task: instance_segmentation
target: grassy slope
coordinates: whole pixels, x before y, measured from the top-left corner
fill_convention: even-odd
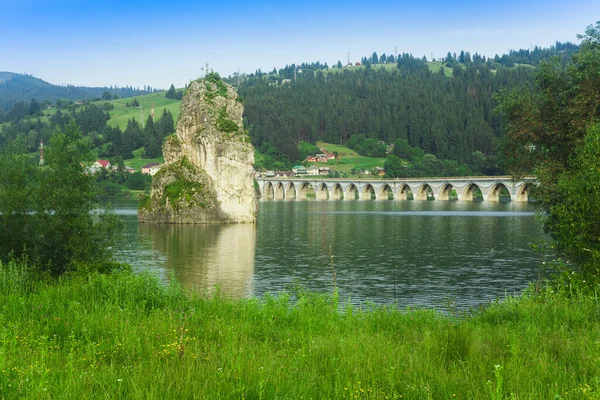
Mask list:
[[[593,297],[562,297],[551,293],[505,301],[467,315],[443,315],[431,310],[401,310],[372,306],[339,308],[335,296],[296,292],[294,301],[290,295],[241,300],[184,295],[177,285],[164,286],[148,276],[126,273],[110,276],[92,275],[62,279],[59,283],[34,283],[21,269],[0,268],[0,352],[0,398],[121,398],[144,399],[185,398],[213,399],[230,398],[274,398],[447,399],[504,399],[598,398],[600,390],[599,302]]]
[[[315,163],[315,165],[329,167],[333,170],[340,172],[348,173],[349,175],[351,169],[361,169],[370,170],[376,167],[381,167],[382,169],[385,162],[385,158],[380,158],[360,156],[358,153],[344,146],[327,143],[320,141],[316,143],[319,148],[325,147],[328,152],[337,152],[340,159],[326,163]]]
[[[428,62],[427,64],[431,72],[438,72],[440,68],[444,68],[444,72],[447,77],[451,77],[453,69],[446,66],[440,62]],[[323,72],[325,75],[329,73],[338,73],[344,70],[354,71],[366,68],[363,64],[359,66],[354,66],[344,67],[340,69],[336,67],[332,67],[328,69],[324,69]],[[371,66],[374,69],[380,69],[382,68],[388,71],[392,71],[397,69],[397,64],[393,63],[388,64],[375,64]]]
[[[165,108],[173,115],[174,121],[177,121],[180,108],[180,100],[169,99],[165,97],[165,92],[158,92],[150,94],[135,97],[140,104],[140,108],[126,107],[126,103],[131,103],[134,98],[126,98],[111,101],[115,108],[109,112],[111,118],[108,122],[108,126],[118,126],[124,130],[127,125],[127,121],[132,118],[137,119],[139,123],[143,115],[144,123],[151,112],[152,103],[154,102],[155,108],[155,117],[159,118]]]
[[[164,157],[150,158],[141,158],[141,148],[133,152],[134,158],[132,159],[124,160],[125,166],[133,168],[137,171],[140,171],[143,166],[151,162],[164,163]]]

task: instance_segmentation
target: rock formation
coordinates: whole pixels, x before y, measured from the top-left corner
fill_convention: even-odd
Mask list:
[[[232,87],[221,81],[217,74],[212,73],[204,79],[190,83],[183,98],[175,134],[168,137],[163,145],[165,164],[154,176],[150,196],[143,201],[138,212],[138,221],[143,222],[168,223],[252,223],[256,221],[257,202],[255,197],[253,174],[254,152],[249,136],[243,129],[242,120],[243,107]]]

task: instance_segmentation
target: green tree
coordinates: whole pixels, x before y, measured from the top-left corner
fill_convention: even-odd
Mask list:
[[[396,178],[405,176],[404,170],[404,166],[402,160],[394,154],[390,154],[387,158],[384,164],[384,168],[386,173],[385,176],[387,178]]]
[[[599,232],[600,218],[594,207],[598,206],[598,167],[600,155],[596,141],[600,138],[598,124],[600,116],[600,22],[586,28],[585,34],[578,36],[581,41],[580,51],[572,56],[571,62],[565,64],[559,58],[543,63],[532,87],[503,94],[499,108],[507,117],[507,136],[503,147],[509,169],[515,176],[534,172],[539,183],[533,192],[539,208],[546,216],[544,223],[546,231],[551,234],[563,256],[575,262],[587,275],[599,276],[598,255],[600,248]]]
[[[24,153],[16,147],[10,147],[6,155],[0,158],[0,229],[2,237],[15,237],[7,243],[2,240],[0,257],[5,260],[10,257],[25,255],[42,269],[56,275],[75,269],[107,270],[113,266],[111,247],[122,224],[118,217],[110,211],[99,213],[94,212],[98,207],[94,185],[94,178],[86,173],[82,163],[93,160],[89,140],[83,137],[75,122],[70,122],[64,131],[56,130],[51,137],[45,153],[46,168],[33,170],[23,159]],[[15,204],[18,199],[22,204]],[[16,162],[11,167],[10,162]]]
[[[168,91],[166,92],[165,97],[171,99],[175,99],[176,97],[176,92],[175,88],[173,84],[172,83]]]

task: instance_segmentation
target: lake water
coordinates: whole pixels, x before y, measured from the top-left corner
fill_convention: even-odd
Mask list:
[[[333,287],[332,259],[341,299],[359,303],[370,301],[382,304],[397,303],[402,306],[412,305],[441,308],[450,301],[463,308],[487,303],[506,294],[518,293],[538,277],[540,264],[551,256],[533,250],[531,244],[545,239],[540,222],[535,217],[533,208],[530,204],[444,201],[261,201],[257,225],[160,225],[138,224],[136,215],[137,201],[112,199],[114,209],[125,220],[126,228],[124,239],[117,248],[117,259],[130,263],[135,269],[156,271],[164,278],[174,275],[183,285],[210,292],[218,284],[222,291],[233,297],[260,296],[268,292],[276,293],[297,284],[314,291],[331,291]]]

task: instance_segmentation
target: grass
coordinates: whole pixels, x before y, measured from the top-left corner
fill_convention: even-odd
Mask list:
[[[164,157],[150,158],[142,158],[141,154],[143,149],[139,149],[134,151],[133,150],[134,158],[132,159],[123,160],[127,167],[133,168],[137,171],[141,171],[142,166],[152,162],[156,162],[161,164],[164,163]]]
[[[325,163],[313,163],[318,166],[325,166],[329,167],[333,170],[343,173],[350,174],[351,169],[360,169],[371,170],[377,167],[383,168],[385,162],[385,158],[381,158],[360,156],[358,153],[344,146],[327,143],[320,141],[316,143],[319,148],[326,148],[328,152],[337,152],[339,156],[339,159]]]
[[[453,73],[453,68],[448,68],[445,64],[435,61],[437,62],[428,62],[428,67],[430,71],[435,73],[439,72],[440,68],[443,68],[445,77],[452,77]]]
[[[123,131],[127,126],[127,120],[134,118],[139,122],[143,119],[143,124],[151,112],[152,104],[154,101],[155,118],[160,118],[164,109],[170,112],[173,116],[174,121],[177,121],[180,109],[180,100],[169,99],[165,97],[165,92],[159,92],[130,98],[125,98],[111,101],[115,108],[109,112],[111,118],[107,123],[111,127],[119,126]],[[135,99],[140,103],[140,107],[126,107],[126,104],[131,102]]]
[[[398,310],[393,307],[340,305],[335,294],[306,293],[300,289],[259,299],[231,300],[217,294],[211,298],[183,291],[176,283],[164,285],[151,275],[122,272],[111,275],[74,275],[54,281],[34,281],[21,264],[0,265],[0,398],[103,398],[298,399],[338,398],[343,399],[445,399],[460,398],[485,399],[598,398],[600,387],[600,329],[597,297],[591,296],[570,298],[549,292],[514,298],[462,315],[415,309]]]

